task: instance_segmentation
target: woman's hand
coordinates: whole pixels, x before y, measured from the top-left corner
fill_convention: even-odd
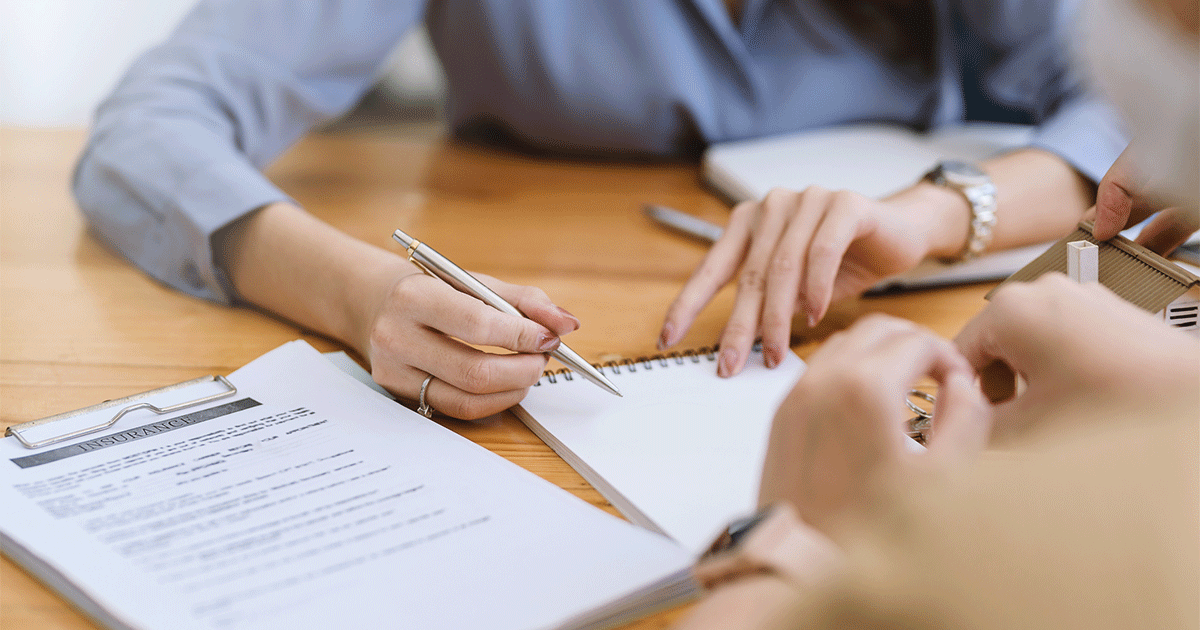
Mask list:
[[[967,241],[972,210],[965,196],[957,191],[922,181],[879,202],[848,191],[833,192],[813,186],[800,193],[775,189],[760,202],[749,202],[736,206],[723,236],[713,247],[668,310],[659,339],[660,350],[678,343],[716,291],[736,276],[738,284],[734,308],[719,341],[722,351],[717,373],[732,377],[743,368],[756,334],[762,335],[764,361],[770,368],[778,364],[789,345],[792,316],[802,311],[811,327],[823,318],[832,301],[859,294],[884,278],[910,270],[926,257],[953,258],[960,255]],[[999,221],[993,229],[991,249],[1003,249],[1055,239],[1074,228],[1086,208],[1094,203],[1092,184],[1058,156],[1039,149],[1027,148],[993,158],[979,164],[996,185]]]
[[[427,387],[425,401],[441,414],[463,419],[483,418],[518,403],[540,376],[550,352],[560,343],[559,337],[580,327],[577,319],[557,306],[539,289],[508,284],[483,275],[476,276],[531,319],[507,315],[422,273],[401,256],[346,235],[290,203],[270,204],[230,229],[221,242],[226,268],[241,298],[317,332],[343,341],[369,360],[373,379],[396,395],[416,401],[423,382],[429,375],[434,377]],[[501,355],[471,347],[488,346],[507,351]]]
[[[760,504],[783,500],[797,507],[804,521],[828,534],[848,511],[868,508],[871,485],[880,474],[899,474],[921,462],[943,466],[971,459],[987,442],[990,415],[987,403],[974,383],[974,369],[951,343],[910,322],[874,314],[861,320],[846,332],[835,334],[809,359],[809,367],[776,414],[764,467]],[[912,414],[904,404],[909,391],[926,376],[939,385],[927,453],[915,453],[903,428]]]
[[[578,320],[554,304],[541,289],[508,284],[482,274],[473,274],[531,319],[510,316],[456,290],[438,279],[405,270],[380,295],[361,342],[364,355],[369,359],[373,378],[386,389],[415,400],[425,377],[432,375],[425,400],[440,413],[462,419],[477,419],[504,410],[520,402],[545,369],[549,355],[560,343],[559,337],[579,328]],[[490,353],[471,346],[489,346],[513,352],[504,354]]]
[[[965,326],[954,341],[973,367],[980,370],[998,360],[1025,380],[1025,390],[996,406],[994,428],[999,437],[1010,437],[1031,429],[1055,428],[1069,423],[1121,417],[1124,411],[1143,418],[1151,410],[1160,416],[1182,410],[1194,414],[1200,397],[1200,341],[1121,299],[1099,284],[1074,282],[1055,272],[1030,283],[1010,284],[996,294],[982,312]]]
[[[760,202],[745,202],[734,208],[728,226],[668,310],[658,345],[663,350],[682,338],[699,313],[721,287],[737,275],[737,294],[734,309],[719,340],[721,351],[718,373],[725,377],[737,374],[744,366],[756,336],[761,330],[764,360],[770,368],[778,364],[789,347],[792,315],[804,311],[811,326],[822,319],[832,301],[862,293],[881,279],[913,268],[931,251],[929,222],[936,216],[916,203],[878,201],[849,191],[830,191],[814,186],[800,193],[776,188]],[[959,196],[960,218],[964,225],[969,212],[965,199]],[[932,195],[957,194],[930,186]]]

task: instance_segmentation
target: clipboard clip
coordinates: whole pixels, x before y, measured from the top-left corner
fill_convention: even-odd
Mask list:
[[[104,430],[112,426],[128,413],[143,409],[148,409],[159,415],[169,414],[184,409],[201,405],[235,395],[237,388],[224,377],[219,375],[211,375],[108,401],[87,407],[11,426],[6,430],[5,435],[14,437],[27,448],[35,449]],[[39,426],[51,424],[125,404],[111,419],[99,424],[39,440],[31,441],[21,433]],[[192,386],[212,382],[217,382],[224,386],[226,390],[192,400],[162,407],[146,402],[135,402],[143,399]]]

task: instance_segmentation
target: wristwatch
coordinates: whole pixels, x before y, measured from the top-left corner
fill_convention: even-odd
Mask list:
[[[956,160],[942,160],[922,178],[936,185],[956,190],[965,196],[971,207],[971,215],[967,241],[958,259],[963,261],[975,258],[985,250],[992,240],[993,229],[997,221],[996,211],[997,207],[996,189],[989,176],[973,164]]]

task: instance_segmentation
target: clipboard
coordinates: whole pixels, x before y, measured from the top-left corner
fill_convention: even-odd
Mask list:
[[[109,400],[90,406],[14,425],[7,428],[5,435],[14,437],[27,449],[40,448],[104,430],[114,425],[127,414],[138,410],[147,409],[158,415],[163,415],[233,396],[237,393],[237,388],[222,375],[210,375],[116,399]],[[66,422],[70,419],[117,407],[121,407],[109,420],[83,428],[68,431],[37,440],[30,440],[24,432],[43,426]],[[198,398],[160,407],[143,400],[164,394],[212,382],[222,385],[226,390]]]

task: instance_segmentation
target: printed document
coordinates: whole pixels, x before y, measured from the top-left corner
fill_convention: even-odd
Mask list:
[[[617,519],[356,382],[303,342],[290,342],[229,376],[239,392],[230,398],[168,416],[133,412],[107,431],[31,451],[10,438],[0,440],[0,529],[4,552],[109,628],[553,628],[580,614],[601,610],[621,598],[624,607],[672,602],[694,595],[689,553],[670,540]]]

